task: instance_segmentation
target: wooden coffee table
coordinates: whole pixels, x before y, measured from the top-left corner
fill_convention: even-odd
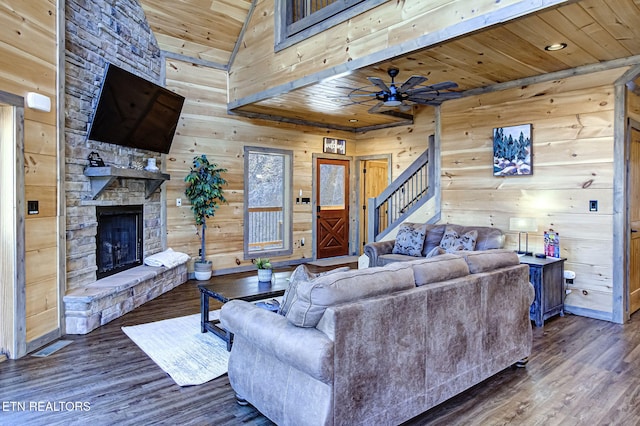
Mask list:
[[[220,337],[227,342],[227,350],[230,350],[233,342],[233,334],[218,326],[220,320],[210,320],[209,315],[209,306],[210,298],[213,298],[223,303],[236,299],[251,302],[274,297],[282,296],[289,284],[288,279],[292,272],[293,271],[274,272],[272,282],[264,283],[258,282],[257,274],[255,272],[213,277],[206,283],[198,285],[201,296],[201,333],[209,331]]]

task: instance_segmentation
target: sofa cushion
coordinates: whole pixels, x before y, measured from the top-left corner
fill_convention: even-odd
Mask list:
[[[439,247],[441,241],[446,227],[445,225],[435,225],[431,224],[427,226],[427,234],[425,238],[425,243],[423,249],[423,255],[425,256],[432,251],[435,247]]]
[[[490,271],[507,266],[518,265],[520,262],[518,255],[513,251],[505,249],[490,249],[492,250],[469,252],[459,252],[459,255],[465,260],[468,265],[470,273],[473,274]]]
[[[469,250],[471,251],[475,249],[478,233],[476,230],[472,230],[468,231],[463,234],[460,234],[451,227],[447,226],[439,246],[450,253],[462,250]]]
[[[393,254],[401,254],[415,256],[421,256],[426,234],[426,224],[410,223],[406,222],[401,224],[398,231],[392,251]]]
[[[351,269],[347,266],[320,273],[313,273],[309,271],[306,265],[302,264],[295,269],[289,278],[289,285],[285,291],[282,301],[278,310],[278,314],[285,316],[296,297],[297,289],[299,283],[313,280],[319,276],[326,275],[337,272],[343,272]]]
[[[469,275],[469,267],[463,258],[454,254],[443,254],[439,256],[412,261],[407,263],[411,265],[413,269],[416,286],[421,286],[427,284],[449,280]]]
[[[429,224],[427,227],[427,233],[424,246],[422,252],[424,257],[436,247],[439,246],[446,228],[456,231],[459,236],[473,230],[477,231],[477,236],[475,250],[479,250],[498,249],[504,246],[505,237],[502,231],[497,228],[485,226],[467,226],[452,224]]]
[[[438,247],[434,247],[429,253],[427,253],[425,257],[428,258],[434,257],[440,255],[447,253],[447,251],[441,247],[440,246],[436,246]]]
[[[375,267],[358,270],[353,270],[321,276],[309,281],[300,282],[297,286],[296,295],[286,315],[287,319],[293,324],[300,327],[315,327],[328,307],[379,295],[386,294],[415,287],[414,273],[410,262],[398,262],[382,267]]]
[[[411,261],[416,259],[416,257],[407,255],[397,254],[393,254],[386,254],[378,256],[378,262],[377,266],[385,266],[393,263],[400,262]]]

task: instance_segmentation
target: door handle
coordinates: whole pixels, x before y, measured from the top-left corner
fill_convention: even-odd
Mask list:
[[[639,230],[633,229],[631,229],[631,233],[637,233],[638,231]]]

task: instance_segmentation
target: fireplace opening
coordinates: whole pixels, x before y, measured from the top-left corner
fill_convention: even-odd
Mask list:
[[[98,224],[96,242],[97,280],[142,264],[143,250],[143,205],[131,205],[129,206],[96,206],[96,212]]]

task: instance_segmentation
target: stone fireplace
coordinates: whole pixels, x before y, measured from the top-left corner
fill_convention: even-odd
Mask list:
[[[66,281],[65,312],[66,330],[68,334],[83,334],[129,311],[186,280],[186,265],[173,271],[163,271],[142,265],[144,258],[165,249],[166,219],[163,204],[162,188],[149,191],[142,168],[151,158],[162,171],[164,158],[159,153],[89,140],[87,134],[98,99],[107,61],[163,86],[164,59],[137,0],[98,0],[91,2],[79,0],[67,0],[65,4],[66,22],[65,65],[65,162],[66,234]],[[135,221],[135,237],[118,236],[119,243],[104,243],[99,217],[105,212],[110,212],[135,205],[138,211]],[[115,170],[127,169],[127,173],[119,173],[98,193],[92,189],[92,179],[84,172],[89,166],[89,155],[96,152],[106,164]],[[123,256],[135,258],[131,269],[120,269]],[[102,263],[109,265],[103,269]]]

